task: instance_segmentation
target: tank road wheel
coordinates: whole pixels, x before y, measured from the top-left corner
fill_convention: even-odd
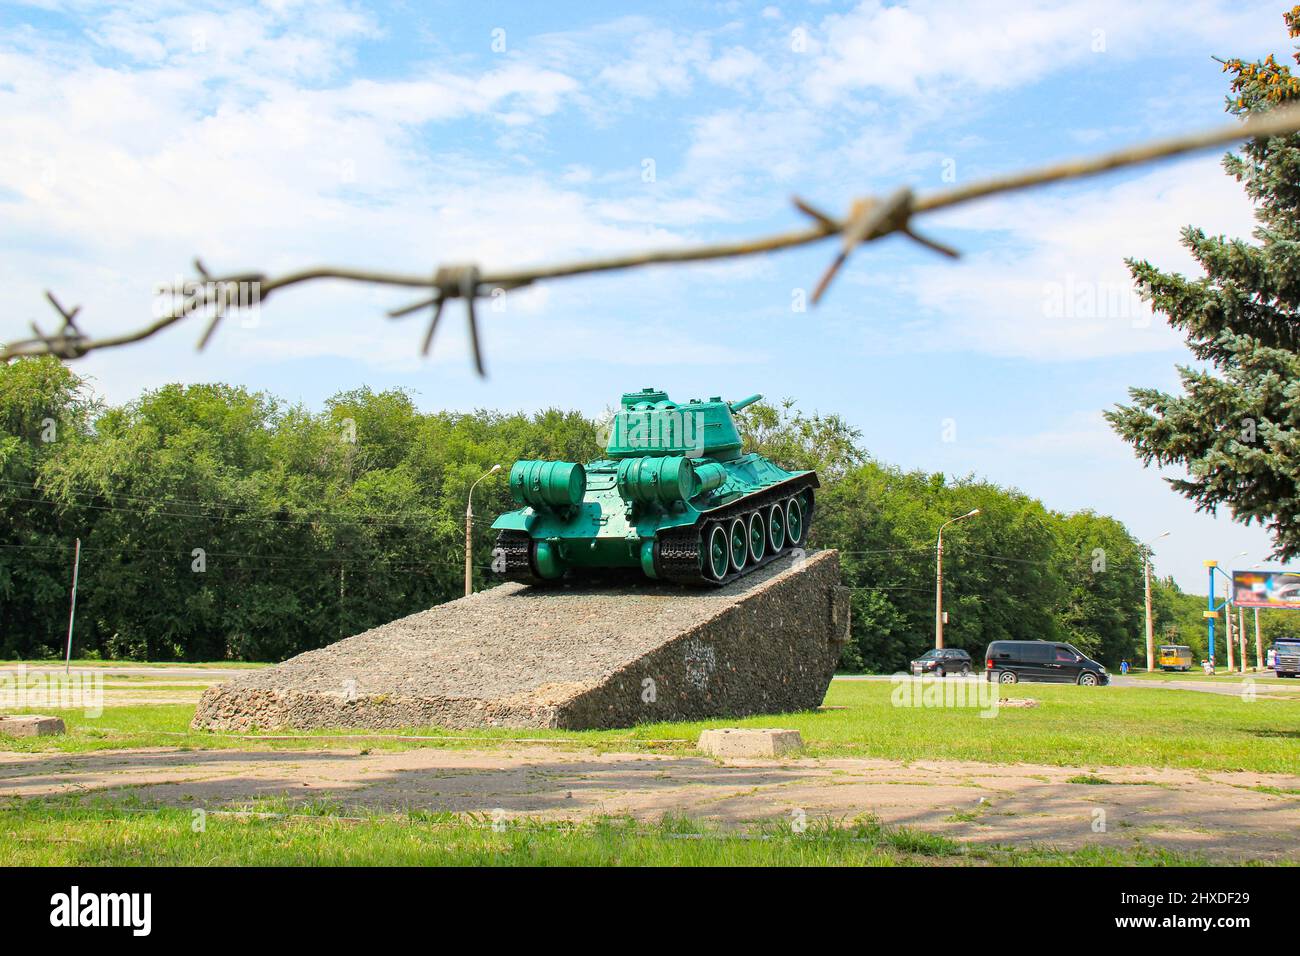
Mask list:
[[[748,531],[744,518],[735,518],[730,523],[730,555],[732,568],[738,572],[744,569],[749,555]]]
[[[799,547],[803,542],[805,529],[804,524],[804,511],[801,499],[797,496],[789,499],[785,505],[786,521],[786,533],[791,547]]]
[[[706,571],[712,579],[719,581],[726,577],[730,567],[730,551],[727,531],[722,524],[713,524],[707,529]]]
[[[754,563],[761,561],[766,553],[766,544],[767,532],[761,512],[753,512],[748,519],[749,541],[749,552],[750,560]]]
[[[780,552],[784,547],[786,542],[785,515],[784,507],[780,502],[770,506],[767,510],[767,522],[768,543],[773,553]]]

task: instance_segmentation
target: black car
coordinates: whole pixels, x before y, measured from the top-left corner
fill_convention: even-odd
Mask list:
[[[1003,683],[1015,683],[1022,680],[1029,681],[1075,683],[1087,686],[1107,685],[1110,677],[1102,665],[1088,658],[1071,645],[1044,641],[995,641],[988,646],[985,654],[987,680]]]
[[[947,674],[969,674],[972,670],[972,659],[967,651],[954,648],[932,649],[910,663],[911,672],[915,675],[930,673],[941,677]]]

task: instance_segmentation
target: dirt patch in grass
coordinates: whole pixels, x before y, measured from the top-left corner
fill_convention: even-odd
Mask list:
[[[248,809],[272,799],[303,807],[324,801],[346,813],[420,812],[581,823],[615,817],[651,822],[676,813],[729,831],[800,819],[831,826],[870,815],[881,823],[972,845],[1132,851],[1139,847],[1195,855],[1216,862],[1300,862],[1300,847],[1276,836],[1300,829],[1300,802],[1285,794],[1300,786],[1296,775],[1115,767],[1075,768],[948,761],[829,758],[822,759],[721,761],[685,754],[623,753],[504,746],[489,750],[426,748],[399,751],[323,750],[275,752],[153,750],[81,754],[0,753],[0,807],[22,808],[31,800],[55,797],[139,799],[166,806],[214,811]]]

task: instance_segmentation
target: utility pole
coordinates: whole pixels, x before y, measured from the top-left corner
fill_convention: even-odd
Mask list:
[[[1144,594],[1145,616],[1145,631],[1147,671],[1152,673],[1154,666],[1153,617],[1150,572],[1150,561],[1144,557]]]
[[[1255,653],[1256,659],[1256,671],[1263,671],[1264,667],[1260,630],[1259,615],[1259,607],[1254,608]]]
[[[1246,634],[1244,626],[1244,609],[1238,605],[1238,623],[1239,647],[1240,653],[1239,658],[1239,671],[1244,674],[1246,670]]]
[[[73,630],[75,617],[76,597],[78,584],[79,570],[80,538],[75,539],[74,563],[68,630],[65,663],[65,674],[69,672],[72,650]]]
[[[944,522],[939,528],[937,542],[935,631],[935,649],[941,649],[945,646],[943,633],[944,625],[942,601],[943,597],[943,573],[942,569],[943,555],[943,531],[948,525],[974,516],[980,513],[979,509],[974,509],[967,513]]]
[[[465,597],[473,594],[472,571],[472,523],[473,519],[472,502],[473,492],[478,483],[501,469],[501,464],[494,464],[487,472],[482,475],[472,484],[467,497],[465,532]]]
[[[1145,616],[1145,631],[1147,671],[1152,673],[1155,669],[1154,652],[1154,634],[1152,600],[1151,583],[1151,551],[1153,542],[1168,536],[1171,532],[1167,531],[1157,536],[1153,541],[1142,546],[1142,551],[1144,566],[1144,594]]]

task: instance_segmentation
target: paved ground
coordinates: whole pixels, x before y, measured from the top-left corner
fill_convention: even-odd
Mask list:
[[[1220,678],[1215,680],[1171,680],[1144,678],[1112,674],[1110,686],[1178,690],[1189,690],[1234,696],[1241,696],[1248,685],[1244,681],[1237,679]],[[1269,672],[1265,677],[1250,680],[1249,685],[1255,694],[1262,696],[1268,695],[1284,697],[1300,697],[1300,681],[1278,680]],[[834,679],[838,681],[889,681],[893,675],[837,675]]]
[[[154,750],[73,755],[0,753],[0,798],[66,794],[137,795],[145,800],[212,809],[238,807],[259,796],[332,801],[351,807],[489,812],[498,809],[517,816],[575,819],[601,814],[627,814],[653,821],[670,812],[733,826],[758,820],[785,820],[800,808],[810,818],[848,819],[869,812],[892,824],[907,825],[977,843],[1038,844],[1066,847],[1145,844],[1204,854],[1220,860],[1300,860],[1300,776],[1133,768],[1071,768],[962,762],[829,759],[719,761],[695,756],[576,751],[534,746],[473,751],[432,748],[363,754],[359,751],[270,752]],[[1070,783],[1084,773],[1108,783]]]
[[[1158,680],[1112,675],[1112,685],[1126,687],[1145,687],[1197,691],[1235,696],[1241,696],[1248,686],[1259,696],[1300,696],[1300,682],[1278,680],[1272,677],[1252,679],[1248,673],[1246,679],[1184,680]]]

